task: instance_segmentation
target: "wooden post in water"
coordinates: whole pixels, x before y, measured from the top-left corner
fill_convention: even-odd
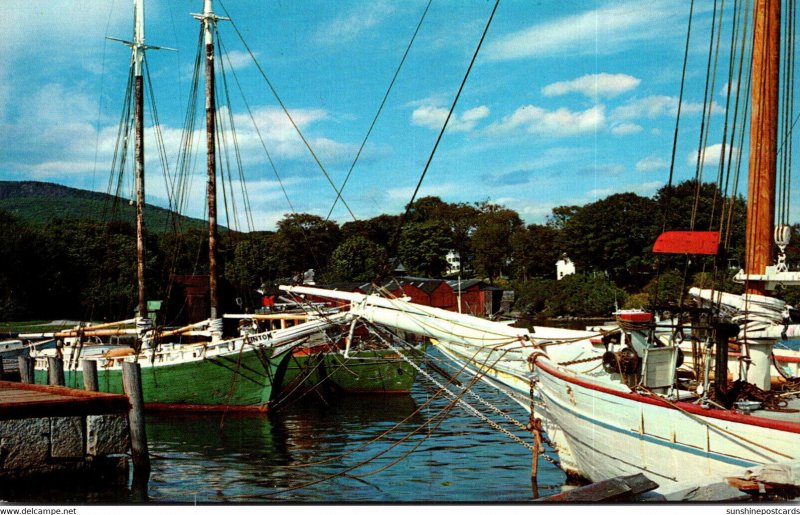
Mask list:
[[[84,390],[96,392],[99,391],[98,375],[97,370],[97,362],[94,360],[89,360],[85,359],[81,361],[81,366],[83,378]]]
[[[21,383],[31,384],[35,384],[34,365],[34,360],[29,356],[19,356],[18,360]]]
[[[55,357],[48,357],[48,383],[52,385],[65,386],[65,380],[63,364],[63,358]]]
[[[151,468],[144,421],[144,405],[141,381],[141,369],[139,363],[123,362],[122,366],[123,378],[123,386],[125,393],[129,398],[131,406],[128,417],[131,442],[131,450],[133,465],[134,484],[147,486]]]

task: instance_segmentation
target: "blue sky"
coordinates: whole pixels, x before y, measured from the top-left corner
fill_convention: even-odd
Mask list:
[[[667,181],[689,8],[688,1],[538,1],[507,0],[501,4],[421,190],[421,195],[436,195],[451,203],[490,200],[516,210],[527,223],[542,223],[555,206],[588,203],[623,190],[650,196]],[[41,180],[105,192],[129,64],[129,49],[105,37],[132,38],[133,0],[6,0],[0,26],[4,39],[0,53],[0,180]],[[334,182],[341,185],[427,3],[418,1],[226,0],[225,7]],[[398,214],[409,200],[494,4],[486,0],[434,0],[379,120],[343,195],[356,217],[364,219],[383,213]],[[232,64],[295,211],[327,215],[336,195],[283,114],[229,22],[220,22],[219,32]],[[146,43],[177,48],[179,52],[151,51],[147,54],[167,155],[174,169],[190,84],[199,24],[189,13],[202,11],[200,0],[146,0]],[[255,228],[269,229],[290,210],[232,79],[228,79]],[[676,180],[694,176],[712,2],[699,2],[693,28],[681,135],[676,156]],[[165,206],[167,191],[151,135],[147,137],[147,201]],[[203,216],[203,157],[194,171],[190,215]],[[720,150],[722,109],[715,104],[712,130],[706,146]],[[727,81],[718,78],[714,88],[716,104],[723,104]],[[339,223],[353,219],[340,203],[332,215]],[[710,151],[705,162],[713,164],[717,156]],[[154,124],[148,108],[145,126]],[[217,14],[224,14],[223,6],[215,1]]]

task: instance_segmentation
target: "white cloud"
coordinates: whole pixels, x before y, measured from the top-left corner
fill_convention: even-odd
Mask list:
[[[464,184],[460,183],[442,183],[434,184],[423,184],[417,195],[417,199],[427,196],[433,195],[442,197],[463,192],[464,188]],[[416,187],[413,186],[389,188],[385,190],[388,208],[394,208],[396,211],[404,209],[404,207],[410,200]]]
[[[651,95],[643,98],[635,98],[614,109],[611,114],[611,118],[615,120],[628,120],[640,118],[654,118],[667,115],[672,116],[677,116],[678,101],[678,97],[663,95]],[[686,115],[700,113],[703,107],[702,103],[692,102],[683,102],[681,110],[682,115]],[[719,114],[725,111],[716,101],[712,105],[711,114]]]
[[[587,202],[593,202],[614,194],[631,192],[641,196],[649,197],[655,194],[658,188],[662,187],[664,183],[661,181],[652,181],[644,183],[624,184],[619,184],[612,187],[594,189],[587,192],[585,196]]]
[[[601,198],[607,197],[617,192],[618,192],[618,188],[606,187],[608,188],[600,188],[592,189],[586,192],[585,196],[593,201],[597,201]]]
[[[663,169],[666,169],[669,165],[669,163],[663,159],[655,155],[651,155],[644,158],[637,162],[635,166],[636,170],[641,172],[645,172]]]
[[[547,56],[611,54],[630,47],[639,41],[651,41],[655,38],[676,31],[675,17],[684,15],[684,6],[677,2],[662,1],[648,2],[629,1],[618,3],[540,23],[499,38],[495,42],[488,45],[484,54],[489,59],[499,61]]]
[[[253,119],[252,121],[248,113],[238,113],[233,116],[237,131],[237,138],[243,153],[250,152],[256,161],[266,161],[260,138],[264,140],[266,146],[273,158],[302,159],[310,154],[282,109],[275,107],[260,107],[253,109]],[[329,113],[322,109],[291,109],[290,113],[293,119],[324,164],[332,161],[344,159],[355,152],[353,146],[321,136],[314,137],[309,134],[309,129],[315,124],[329,119]],[[258,132],[253,128],[253,120],[258,127]]]
[[[578,78],[568,81],[563,81],[550,84],[542,88],[542,93],[546,96],[552,96],[563,95],[569,93],[576,92],[592,98],[601,97],[612,97],[634,89],[640,84],[641,80],[635,77],[624,74],[618,74],[601,73],[597,74],[588,74]]]
[[[446,119],[449,109],[430,105],[424,105],[415,109],[412,113],[412,123],[416,125],[426,127],[437,130],[440,130]],[[450,119],[448,123],[448,130],[460,132],[468,132],[474,129],[479,121],[487,117],[490,112],[488,107],[484,106],[479,106],[460,113],[455,113]]]
[[[626,123],[614,124],[611,128],[612,134],[620,136],[633,134],[641,132],[643,129],[640,125],[633,123]]]
[[[626,191],[630,191],[637,194],[641,196],[645,196],[650,197],[654,195],[658,189],[665,185],[664,181],[652,181],[644,183],[629,185]]]
[[[18,51],[20,47],[38,47],[29,43],[46,38],[49,48],[57,48],[67,44],[96,46],[99,41],[102,46],[105,30],[108,25],[109,34],[127,40],[132,36],[133,3],[126,4],[125,8],[116,8],[106,0],[87,0],[79,2],[60,2],[57,9],[50,0],[3,1],[3,15],[0,19],[0,31],[3,35],[5,52]],[[158,8],[148,9],[147,16],[159,16]]]
[[[709,166],[718,165],[722,156],[723,147],[720,143],[706,146],[700,154],[704,166]],[[734,160],[738,159],[738,149],[726,145],[724,150],[725,154],[725,160],[727,161],[730,155]],[[687,165],[696,166],[698,159],[698,151],[696,149],[687,156]]]
[[[597,105],[582,111],[571,111],[565,108],[559,108],[551,111],[534,105],[527,105],[517,109],[513,114],[504,118],[499,122],[491,125],[488,130],[493,133],[502,133],[522,129],[529,133],[556,136],[565,136],[593,132],[604,129],[606,119],[603,105]]]
[[[234,50],[226,53],[224,57],[224,65],[228,71],[229,69],[239,70],[248,67],[254,64],[253,58],[258,58],[258,52],[254,52],[252,58],[249,52]]]
[[[315,35],[315,40],[322,44],[335,44],[350,41],[383,22],[395,11],[395,7],[388,2],[380,1],[381,2],[359,3],[357,7],[349,12],[343,13],[325,25],[319,27]]]
[[[118,132],[115,119],[101,118],[98,122],[98,107],[91,95],[81,91],[80,87],[70,88],[54,83],[31,91],[16,107],[18,111],[12,120],[0,124],[0,146],[3,150],[3,160],[7,174],[16,173],[20,179],[44,179],[69,181],[88,180],[93,176],[99,185],[107,181],[107,172],[113,156]],[[253,108],[253,115],[265,144],[273,159],[293,164],[295,168],[278,168],[282,175],[302,173],[296,163],[308,163],[312,158],[282,110],[270,107]],[[355,146],[314,133],[318,124],[329,119],[328,112],[320,109],[296,109],[291,111],[294,119],[325,166],[350,161],[355,152]],[[260,165],[268,161],[260,140],[248,113],[234,113],[237,140],[244,166]],[[161,167],[151,120],[146,116],[145,125],[146,170],[159,176]],[[181,143],[182,128],[162,124],[160,128],[168,158],[173,159]],[[200,124],[193,135],[195,148],[202,152],[205,147],[204,124]],[[150,180],[148,189],[159,187],[162,179]],[[220,118],[228,119],[227,107],[220,108]],[[272,171],[261,167],[259,173],[272,175]],[[226,141],[232,141],[230,134],[225,134]]]

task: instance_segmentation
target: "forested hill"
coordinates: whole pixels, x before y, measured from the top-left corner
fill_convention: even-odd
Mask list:
[[[135,207],[129,204],[128,199],[117,198],[116,212],[112,219],[111,210],[114,205],[114,197],[107,194],[69,187],[53,183],[34,181],[0,181],[0,209],[8,212],[36,226],[46,226],[52,219],[106,221],[117,220],[135,223]],[[145,224],[149,231],[160,233],[169,230],[169,210],[149,204],[145,204]],[[204,221],[179,215],[183,229],[206,227]]]

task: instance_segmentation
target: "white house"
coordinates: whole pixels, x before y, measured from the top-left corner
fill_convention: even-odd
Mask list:
[[[576,272],[575,266],[573,262],[565,255],[563,255],[561,260],[557,261],[556,264],[557,280],[561,280],[564,276],[575,274]]]
[[[445,274],[447,275],[451,275],[459,273],[461,271],[460,254],[454,250],[450,250],[446,256],[447,268]]]

